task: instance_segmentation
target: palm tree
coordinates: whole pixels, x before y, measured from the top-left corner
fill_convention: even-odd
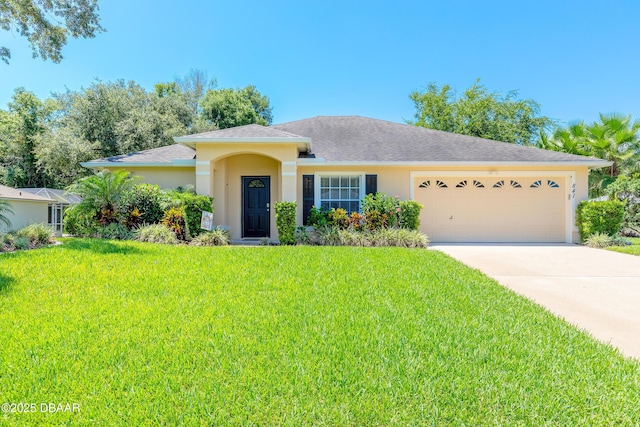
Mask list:
[[[0,200],[0,223],[4,223],[7,227],[11,227],[11,222],[7,216],[6,217],[5,213],[9,213],[13,214],[14,213],[11,208],[11,206],[7,200],[1,199]]]
[[[82,202],[77,206],[87,213],[93,215],[104,225],[117,221],[117,213],[120,207],[120,203],[124,193],[132,187],[137,177],[131,177],[128,171],[119,170],[112,172],[106,170],[102,170],[93,175],[81,179],[76,183],[67,188],[67,191],[82,197]]]
[[[640,146],[640,140],[638,136],[640,129],[640,120],[631,123],[631,116],[625,116],[615,113],[607,115],[600,114],[600,122],[595,122],[591,125],[586,127],[591,146],[592,154],[600,158],[614,162],[608,171],[609,175],[616,178],[620,173],[638,161]]]
[[[570,124],[569,127],[557,129],[550,138],[546,134],[541,133],[538,145],[540,148],[567,153],[581,155],[590,155],[586,134],[585,127],[583,122]]]

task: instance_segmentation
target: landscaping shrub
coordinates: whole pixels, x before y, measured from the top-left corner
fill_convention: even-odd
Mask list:
[[[304,225],[296,228],[296,232],[295,234],[296,240],[296,244],[301,245],[309,245],[313,244],[312,240],[311,235]]]
[[[42,223],[35,223],[27,226],[17,231],[16,234],[17,238],[23,237],[28,239],[29,243],[32,247],[36,247],[49,244],[54,241],[54,235],[53,231],[49,225]]]
[[[166,226],[161,224],[151,224],[153,225],[144,226],[140,228],[134,233],[137,240],[144,242],[166,244],[177,244],[178,241],[174,232]]]
[[[576,224],[579,230],[581,239],[584,242],[590,236],[596,233],[603,233],[610,236],[616,235],[619,231],[624,215],[624,203],[617,200],[611,200],[609,201],[583,201],[578,204],[576,218]]]
[[[608,195],[610,199],[615,200],[625,201],[625,211],[621,227],[622,234],[633,237],[640,237],[640,176],[630,176],[622,175],[617,178],[615,182],[609,185],[606,189]]]
[[[340,229],[346,229],[349,225],[349,218],[348,214],[346,210],[341,208],[333,209],[329,210],[328,215],[328,225],[336,227]]]
[[[26,250],[30,248],[30,242],[28,238],[24,236],[20,236],[22,237],[16,237],[14,241],[13,242],[13,246],[14,246],[16,250]]]
[[[412,230],[417,230],[420,224],[419,217],[421,211],[424,206],[413,200],[407,200],[405,201],[400,201],[399,204],[400,209],[399,220],[399,227]]]
[[[275,215],[279,238],[280,243],[284,245],[292,245],[296,243],[296,202],[286,202],[282,201],[275,203]]]
[[[202,215],[202,211],[213,212],[213,198],[207,196],[196,194],[190,191],[181,192],[176,190],[165,193],[171,200],[183,208],[186,216],[186,220],[188,227],[188,232],[190,237],[194,237],[205,231],[200,228]]]
[[[189,237],[188,225],[186,218],[185,209],[181,206],[179,207],[172,207],[165,211],[162,219],[161,224],[169,228],[174,233],[176,237],[180,240],[186,241]]]
[[[216,228],[216,229],[202,233],[197,236],[193,238],[190,244],[194,246],[225,246],[229,244],[230,240],[230,235],[228,231],[220,228]]]
[[[377,192],[374,194],[368,194],[362,201],[362,210],[365,215],[365,224],[367,220],[367,214],[373,212],[377,212],[387,217],[386,223],[388,227],[393,227],[397,222],[400,209],[398,199],[390,196],[382,192]],[[375,216],[375,218],[379,218],[382,216]]]
[[[377,210],[372,210],[364,213],[364,228],[369,231],[382,229],[383,228],[387,228],[389,225],[388,218],[387,214],[381,212]]]
[[[307,222],[308,225],[316,227],[322,227],[327,225],[329,221],[328,220],[328,211],[323,207],[319,207],[312,206]]]
[[[596,232],[596,233],[590,235],[585,241],[585,245],[594,248],[605,248],[614,245],[614,237],[610,236],[605,233]]]
[[[161,189],[158,185],[144,184],[139,184],[134,186],[124,194],[122,202],[123,218],[128,227],[131,228],[141,224],[151,224],[158,223],[162,218],[169,198]]]
[[[362,228],[364,221],[364,216],[357,212],[352,212],[350,216],[349,217],[349,228],[356,230],[360,230]]]
[[[111,223],[98,229],[98,237],[102,238],[114,240],[131,240],[134,236],[134,232],[132,231],[123,224],[119,223]]]
[[[92,237],[98,234],[98,231],[100,224],[96,218],[94,213],[88,211],[81,205],[74,205],[65,210],[64,221],[64,232],[79,237]]]
[[[351,229],[341,230],[334,227],[326,227],[318,230],[320,237],[320,244],[328,246],[341,246],[386,247],[391,246],[411,248],[427,248],[429,243],[428,237],[424,234],[416,230],[403,229],[399,228],[383,229],[364,231],[358,231]]]

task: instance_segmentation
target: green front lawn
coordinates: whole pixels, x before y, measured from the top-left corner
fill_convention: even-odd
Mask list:
[[[635,255],[640,255],[640,238],[631,238],[627,240],[631,240],[632,244],[627,246],[612,246],[607,248],[607,249],[618,252],[630,254]]]
[[[2,425],[354,425],[631,425],[640,423],[640,363],[628,359],[473,270],[436,251],[385,248],[321,247],[179,247],[74,239],[59,247],[0,256],[0,402],[80,404],[80,413],[5,413],[0,416]]]

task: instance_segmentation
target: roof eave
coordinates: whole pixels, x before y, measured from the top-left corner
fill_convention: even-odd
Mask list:
[[[269,137],[225,138],[197,137],[173,137],[174,141],[193,148],[198,144],[219,144],[224,143],[233,144],[254,143],[263,144],[261,143],[274,144],[296,144],[297,146],[305,151],[311,151],[311,139],[306,137],[293,137],[289,138]]]
[[[170,162],[119,162],[115,161],[111,162],[107,161],[95,162],[96,161],[82,162],[79,164],[85,168],[124,167],[195,167],[196,161],[195,159],[175,159]]]
[[[610,166],[613,162],[603,161],[546,161],[542,162],[536,161],[327,161],[323,158],[301,158],[297,159],[297,166],[438,166],[442,167],[453,166],[464,166],[468,167],[477,166],[481,167],[494,166],[510,167],[519,166],[519,167],[528,166],[548,167],[555,166],[568,167],[585,166],[591,169],[600,168]]]

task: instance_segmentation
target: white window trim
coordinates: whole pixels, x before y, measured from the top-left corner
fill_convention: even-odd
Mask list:
[[[359,209],[362,210],[361,201],[365,197],[366,187],[366,173],[361,171],[333,171],[331,172],[318,172],[314,173],[314,206],[319,208],[321,204],[321,178],[325,177],[346,176],[352,177],[355,176],[360,176],[360,183],[359,200],[360,204]]]

